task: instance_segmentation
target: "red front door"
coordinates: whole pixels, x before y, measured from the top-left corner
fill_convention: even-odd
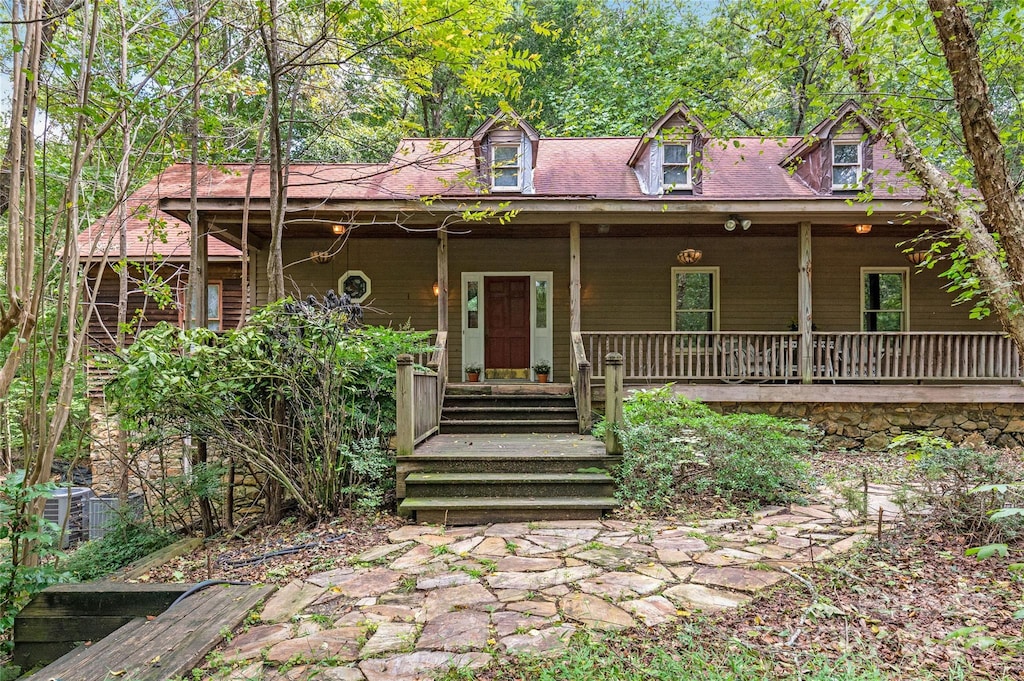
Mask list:
[[[530,278],[526,276],[509,277],[485,277],[485,325],[485,365],[486,369],[528,369],[530,365],[530,345],[531,335],[530,312]]]

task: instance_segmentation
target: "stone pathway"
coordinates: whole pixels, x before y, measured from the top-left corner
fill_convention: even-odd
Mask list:
[[[706,520],[690,525],[626,522],[617,520],[514,523],[452,528],[407,525],[390,533],[389,542],[352,558],[352,565],[291,582],[277,592],[261,612],[262,621],[221,648],[225,660],[236,667],[218,679],[306,679],[316,666],[318,680],[403,681],[428,678],[447,667],[486,667],[496,654],[553,654],[565,647],[569,638],[580,628],[608,631],[659,624],[692,614],[742,606],[763,589],[789,578],[780,568],[793,569],[849,551],[875,529],[875,524],[861,524],[832,497],[832,503],[805,506],[767,507],[748,517]],[[870,517],[877,517],[877,508],[886,509],[886,520],[894,519],[895,509],[884,486],[871,486]]]

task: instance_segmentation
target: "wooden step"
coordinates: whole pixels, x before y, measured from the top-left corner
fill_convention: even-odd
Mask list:
[[[600,518],[602,514],[617,507],[617,501],[612,497],[581,498],[577,497],[535,498],[481,497],[464,498],[421,497],[405,499],[398,508],[401,515],[415,515],[416,521],[452,525],[462,525],[498,522],[518,522],[548,520],[579,520]]]
[[[444,405],[445,409],[453,407],[506,407],[511,408],[544,407],[558,407],[575,409],[575,401],[572,395],[481,395],[477,394],[465,395],[458,395],[446,394]]]
[[[544,384],[527,382],[503,383],[449,383],[446,388],[446,396],[457,395],[499,395],[503,396],[516,395],[572,395],[572,386],[568,383],[548,383]]]
[[[224,639],[225,635],[244,620],[250,609],[276,589],[272,586],[230,586],[218,585],[209,588],[174,605],[151,621],[141,618],[126,624],[112,634],[88,647],[80,646],[24,681],[45,681],[56,679],[63,681],[92,681],[117,677],[137,681],[157,681],[182,676],[200,663],[209,651]]]
[[[540,473],[531,471],[515,473],[443,473],[423,472],[407,474],[405,481],[407,496],[419,498],[456,497],[581,497],[611,497],[614,493],[614,480],[606,473]]]
[[[567,406],[492,406],[488,405],[476,406],[445,406],[442,413],[442,423],[469,420],[511,420],[518,421],[542,419],[549,419],[570,420],[578,424],[575,406],[571,404]]]
[[[453,434],[465,434],[470,433],[491,434],[572,433],[578,430],[578,422],[575,418],[571,419],[565,418],[560,419],[554,418],[543,419],[539,418],[526,420],[504,419],[463,419],[451,421],[443,421],[441,425],[441,432]]]

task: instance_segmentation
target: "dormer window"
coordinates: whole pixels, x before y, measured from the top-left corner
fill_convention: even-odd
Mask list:
[[[663,173],[662,186],[664,191],[671,191],[675,189],[688,189],[692,187],[691,176],[691,149],[690,144],[668,143],[663,145],[663,155],[662,169]]]
[[[492,154],[492,189],[496,191],[517,191],[521,189],[521,163],[520,144],[494,144]]]
[[[860,143],[845,143],[833,142],[832,147],[832,190],[857,189],[862,187],[863,167]]]

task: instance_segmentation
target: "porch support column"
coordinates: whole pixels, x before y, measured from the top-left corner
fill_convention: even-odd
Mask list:
[[[798,331],[800,335],[798,365],[802,384],[808,384],[812,382],[813,357],[812,314],[812,255],[811,222],[799,222],[799,233],[798,318]]]
[[[437,329],[438,333],[444,333],[448,331],[449,294],[448,285],[448,236],[446,231],[443,227],[438,233],[437,256],[437,277],[438,289],[437,302],[438,310]]]
[[[208,304],[209,254],[208,250],[209,226],[205,221],[198,221],[197,239],[191,246],[191,261],[188,285],[186,324],[187,328],[205,328],[208,323]]]
[[[570,333],[578,333],[581,329],[581,249],[580,226],[579,222],[571,222],[570,227]]]

